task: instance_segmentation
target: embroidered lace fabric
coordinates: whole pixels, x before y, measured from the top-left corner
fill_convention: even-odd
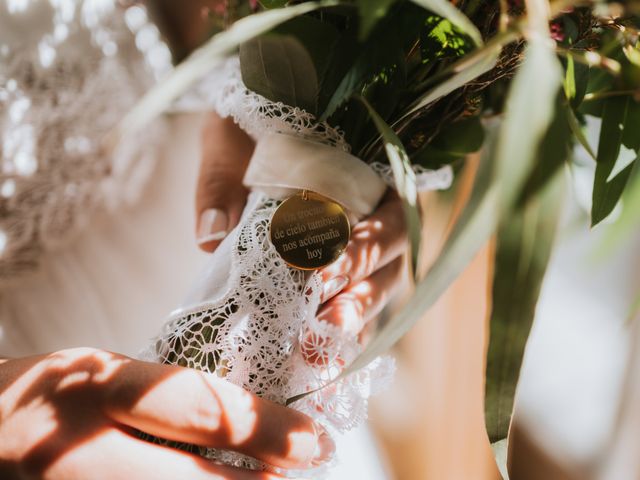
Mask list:
[[[265,398],[283,404],[291,397],[324,386],[339,373],[339,366],[351,363],[362,349],[356,339],[324,321],[317,320],[315,315],[320,302],[321,284],[318,275],[289,267],[276,252],[268,237],[270,217],[280,201],[271,199],[261,192],[252,192],[240,224],[211,257],[207,274],[199,280],[208,284],[224,283],[223,294],[181,309],[173,315],[154,344],[141,355],[144,359],[189,367],[213,373]],[[293,408],[304,412],[332,430],[347,431],[366,419],[368,396],[387,384],[393,375],[394,365],[392,358],[385,357],[377,360],[364,369],[292,404]],[[239,466],[265,469],[265,465],[247,457],[212,449],[189,447],[208,457]],[[230,271],[224,271],[225,260],[230,256]],[[312,478],[319,478],[320,473],[314,469]],[[287,472],[288,475],[300,476],[302,472]]]
[[[162,129],[161,123],[156,123],[134,138],[127,138],[111,156],[100,149],[100,140],[150,85],[170,68],[170,55],[156,28],[148,22],[145,10],[138,6],[125,9],[112,0],[32,0],[0,2],[0,286],[18,280],[22,274],[34,271],[42,254],[63,244],[76,235],[99,209],[112,210],[121,204],[136,201],[154,165],[154,160]]]
[[[174,313],[153,345],[143,353],[143,358],[195,368],[214,373],[263,397],[279,403],[304,392],[316,391],[294,403],[292,407],[308,414],[330,430],[347,431],[366,419],[368,397],[389,383],[394,371],[394,361],[388,357],[378,358],[367,367],[315,392],[340,374],[340,369],[352,362],[362,350],[358,339],[316,317],[321,291],[319,276],[289,267],[276,252],[268,237],[270,218],[280,201],[260,191],[253,191],[239,225],[215,251],[185,306]],[[269,132],[287,133],[349,151],[340,131],[324,123],[316,123],[313,116],[299,109],[272,102],[246,89],[241,78],[238,59],[232,57],[176,104],[176,108],[202,110],[206,105],[222,116],[232,116],[238,124],[256,139]],[[190,446],[201,454],[238,466],[265,469],[261,462],[233,453]],[[423,189],[446,188],[451,184],[451,173],[449,168],[435,172],[418,170],[419,183]],[[390,170],[383,165],[373,165],[374,170],[390,183]],[[321,473],[314,473],[285,472],[289,475],[319,478]]]

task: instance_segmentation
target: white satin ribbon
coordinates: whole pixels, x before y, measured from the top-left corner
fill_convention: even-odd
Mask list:
[[[384,181],[372,170],[370,166],[358,158],[336,148],[290,135],[278,133],[269,133],[259,139],[244,178],[244,183],[247,187],[264,192],[273,198],[279,199],[284,198],[304,189],[316,192],[337,202],[350,211],[357,217],[362,218],[373,211],[382,197],[387,187]]]

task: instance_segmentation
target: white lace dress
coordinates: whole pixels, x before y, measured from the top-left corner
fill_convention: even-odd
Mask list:
[[[122,8],[112,0],[9,0],[0,4],[0,356],[19,356],[76,346],[95,346],[135,356],[161,328],[169,312],[178,305],[207,257],[196,248],[193,238],[192,195],[199,155],[199,115],[179,115],[166,123],[157,123],[122,144],[114,156],[106,157],[99,148],[99,140],[147,88],[170,68],[170,54],[141,7]],[[366,429],[358,429],[339,439],[338,451],[345,454],[330,478],[384,478],[376,450]],[[161,146],[161,138],[170,138]]]

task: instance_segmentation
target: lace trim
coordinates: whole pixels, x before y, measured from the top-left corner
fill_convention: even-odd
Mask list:
[[[454,176],[452,166],[446,165],[436,170],[427,169],[419,165],[412,165],[413,169],[416,175],[416,187],[419,192],[448,189],[452,184]],[[369,165],[385,182],[390,188],[395,188],[395,183],[392,169],[390,165],[378,162],[374,162]]]
[[[264,97],[247,89],[242,80],[241,75],[239,57],[233,56],[225,60],[222,64],[196,85],[194,89],[179,100],[174,107],[177,111],[186,110],[202,110],[204,105],[210,107],[223,117],[232,117],[241,128],[256,139],[266,132],[273,132],[294,134],[306,139],[333,146],[347,152],[351,149],[345,141],[342,133],[325,122],[317,122],[313,115],[299,108],[286,105],[280,102],[271,102]]]
[[[269,221],[279,202],[254,191],[255,207],[248,207],[241,224],[232,234],[233,248],[228,276],[226,293],[203,304],[174,315],[165,326],[162,333],[142,355],[145,359],[193,368],[215,374],[262,397],[282,404],[295,395],[322,387],[339,374],[339,366],[351,363],[361,351],[358,339],[327,323],[316,319],[316,312],[320,302],[321,284],[319,276],[289,267],[276,252],[268,237]],[[393,359],[380,358],[362,370],[351,375],[294,403],[292,407],[304,412],[331,430],[343,431],[351,429],[366,418],[368,397],[391,379],[394,369]],[[200,452],[219,460],[224,458],[239,466],[259,468],[260,464],[235,454],[219,456],[219,451],[210,449]]]
[[[273,102],[258,94],[247,89],[242,80],[239,57],[230,57],[221,64],[175,104],[174,109],[180,111],[202,110],[204,105],[210,107],[223,117],[232,117],[238,125],[256,139],[268,132],[288,133],[338,148],[346,152],[350,152],[350,147],[345,140],[342,132],[325,122],[317,122],[313,115],[299,108],[291,107],[279,102]],[[449,165],[436,170],[430,170],[417,165],[412,167],[416,173],[416,178],[418,191],[429,191],[449,188],[453,180],[453,171]],[[375,162],[370,165],[385,181],[390,187],[394,187],[393,176],[390,165]]]

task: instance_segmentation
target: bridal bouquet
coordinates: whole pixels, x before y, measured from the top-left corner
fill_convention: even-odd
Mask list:
[[[640,53],[638,38],[640,4],[583,1],[505,0],[480,2],[476,0],[370,0],[302,2],[266,1],[243,5],[226,15],[241,17],[194,53],[142,100],[121,125],[122,130],[134,129],[175,101],[214,108],[221,116],[232,116],[257,142],[244,182],[252,192],[239,226],[226,237],[211,259],[181,308],[177,309],[146,355],[150,359],[209,371],[267,398],[300,409],[331,429],[346,430],[365,418],[367,398],[393,370],[390,360],[382,356],[438,298],[492,235],[497,234],[496,265],[487,366],[486,421],[492,442],[506,438],[521,360],[553,238],[561,198],[563,165],[570,165],[575,142],[595,160],[592,214],[594,226],[611,214],[623,195],[627,200],[620,216],[621,231],[629,227],[640,193],[637,156],[640,145]],[[382,326],[364,351],[353,339],[315,318],[321,286],[314,271],[339,257],[348,240],[351,223],[370,214],[388,187],[395,188],[403,200],[416,282],[415,293],[401,311]],[[482,151],[472,195],[439,257],[424,275],[417,266],[420,242],[418,191],[447,188],[470,152]],[[601,134],[597,152],[591,148],[582,130],[586,117],[601,118]],[[200,452],[212,458],[261,469],[253,460],[202,448]],[[302,350],[321,360],[310,363]]]

